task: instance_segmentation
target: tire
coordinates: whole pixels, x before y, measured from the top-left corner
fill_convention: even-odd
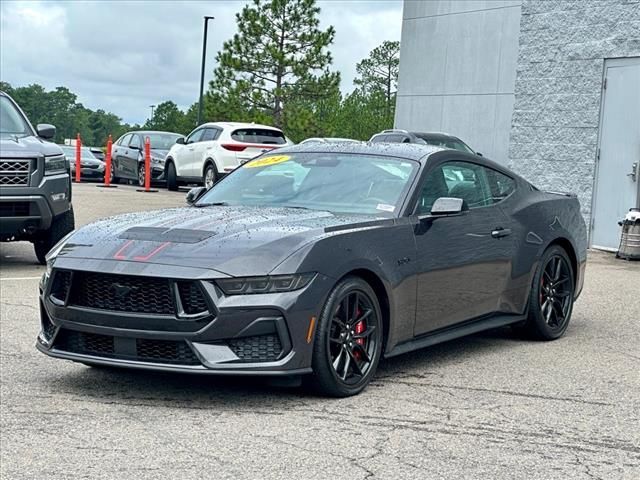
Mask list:
[[[139,163],[138,166],[138,175],[137,182],[139,187],[144,188],[145,184],[145,167],[144,163]]]
[[[304,381],[319,394],[335,397],[345,397],[360,393],[369,383],[375,374],[382,350],[383,330],[382,317],[378,299],[369,284],[359,277],[346,277],[333,288],[321,313],[315,334],[312,360],[313,374]],[[348,313],[345,317],[345,309]]]
[[[166,173],[167,189],[171,191],[178,191],[178,185],[176,171],[174,164],[171,162],[166,165]]]
[[[218,180],[218,173],[216,168],[213,163],[209,162],[205,167],[203,179],[203,185],[208,189],[212,187]]]
[[[111,166],[111,174],[110,183],[113,184],[117,184],[119,183],[119,179],[116,175],[116,171],[114,163],[112,161]]]
[[[46,232],[44,232],[42,237],[34,241],[34,248],[39,264],[46,265],[46,255],[56,243],[69,233],[74,230],[75,226],[74,213],[72,205],[71,208],[66,212],[53,219],[50,229]]]
[[[575,284],[574,274],[570,259],[566,251],[561,246],[553,245],[544,252],[533,280],[528,306],[528,317],[520,329],[528,337],[540,340],[554,340],[563,336],[570,322],[574,300]]]

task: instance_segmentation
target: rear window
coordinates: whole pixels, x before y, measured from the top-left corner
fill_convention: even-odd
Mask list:
[[[286,140],[283,133],[279,131],[273,130],[254,128],[245,128],[236,130],[230,135],[233,140],[245,143],[268,144],[282,145],[286,143]]]

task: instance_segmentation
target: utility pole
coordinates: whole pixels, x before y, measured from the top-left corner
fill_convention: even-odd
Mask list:
[[[154,110],[156,105],[150,105],[149,107],[151,108],[151,112],[150,121],[154,120],[153,119],[154,114]]]
[[[199,99],[197,121],[197,125],[201,124],[202,117],[203,101],[204,79],[205,74],[206,52],[207,41],[208,25],[208,21],[215,18],[212,16],[204,16],[204,24],[203,45],[202,50],[201,73],[200,82]]]

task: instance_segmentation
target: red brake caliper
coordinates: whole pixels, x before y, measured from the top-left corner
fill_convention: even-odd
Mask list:
[[[365,330],[366,327],[364,321],[361,320],[355,324],[354,331],[356,335],[362,334]],[[359,345],[364,345],[365,341],[363,338],[360,338],[355,340]],[[360,360],[360,351],[356,350],[353,355],[359,360]],[[361,311],[359,308],[357,311],[357,316],[361,316]]]

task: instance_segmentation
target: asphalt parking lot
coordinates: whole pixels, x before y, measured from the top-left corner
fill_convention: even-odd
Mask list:
[[[576,305],[567,335],[557,342],[545,343],[520,340],[507,329],[484,333],[384,361],[370,387],[360,396],[340,400],[312,397],[297,390],[245,379],[224,379],[97,369],[45,357],[33,347],[39,328],[36,285],[44,267],[37,265],[31,244],[0,244],[0,296],[1,478],[83,478],[213,478],[218,479],[311,478],[388,479],[485,478],[500,479],[567,478],[640,479],[640,264],[616,260],[609,254],[590,252],[584,292]],[[184,192],[137,193],[133,187],[104,190],[85,184],[73,186],[77,226],[111,214],[184,204]]]

